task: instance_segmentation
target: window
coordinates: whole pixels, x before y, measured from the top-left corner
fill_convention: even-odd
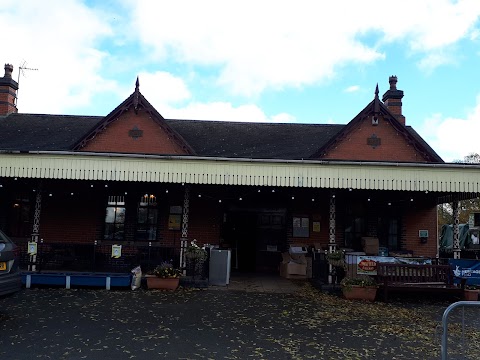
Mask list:
[[[105,222],[105,226],[104,239],[109,240],[124,240],[125,220],[125,212],[126,214],[125,201],[124,196],[109,196],[107,205],[106,209]]]
[[[8,222],[9,230],[9,235],[13,237],[30,237],[32,230],[30,222],[30,201],[27,195],[23,194],[15,197],[11,206],[10,217]]]
[[[157,236],[157,223],[158,213],[156,196],[152,194],[144,194],[140,199],[139,204],[138,202],[137,216],[136,239],[139,240],[149,241],[156,240]]]
[[[309,237],[309,218],[307,217],[293,217],[293,237]]]

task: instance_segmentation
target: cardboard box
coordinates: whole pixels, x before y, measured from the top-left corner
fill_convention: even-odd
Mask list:
[[[373,255],[377,256],[379,252],[379,243],[378,238],[370,237],[363,237],[362,240],[362,244],[363,250],[366,254],[367,255]]]
[[[280,276],[287,278],[307,278],[307,262],[304,254],[291,254],[285,251],[282,255],[282,261],[279,266]]]

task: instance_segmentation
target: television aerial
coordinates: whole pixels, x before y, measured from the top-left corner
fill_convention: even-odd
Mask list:
[[[37,68],[31,68],[26,66],[26,61],[24,61],[22,65],[19,66],[18,76],[17,81],[17,85],[19,86],[20,81],[20,77],[22,74],[25,78],[25,70],[39,71],[38,70]],[[19,90],[17,88],[17,94],[15,102],[15,105],[18,106],[18,94]]]

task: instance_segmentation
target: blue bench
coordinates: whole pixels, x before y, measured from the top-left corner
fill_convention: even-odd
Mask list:
[[[109,290],[113,287],[127,287],[131,286],[131,274],[119,273],[79,273],[73,272],[69,273],[53,272],[22,272],[22,282],[25,287],[29,288],[33,285],[40,285],[63,286],[69,290],[72,286],[81,286],[104,287]]]

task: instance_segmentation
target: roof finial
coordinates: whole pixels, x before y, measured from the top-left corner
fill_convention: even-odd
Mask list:
[[[379,92],[378,83],[377,83],[375,91],[374,106],[374,114],[378,115],[380,111],[379,98]]]
[[[133,101],[134,109],[135,113],[139,112],[138,111],[139,99],[139,79],[138,75],[136,81],[135,86],[136,84],[135,89]]]

